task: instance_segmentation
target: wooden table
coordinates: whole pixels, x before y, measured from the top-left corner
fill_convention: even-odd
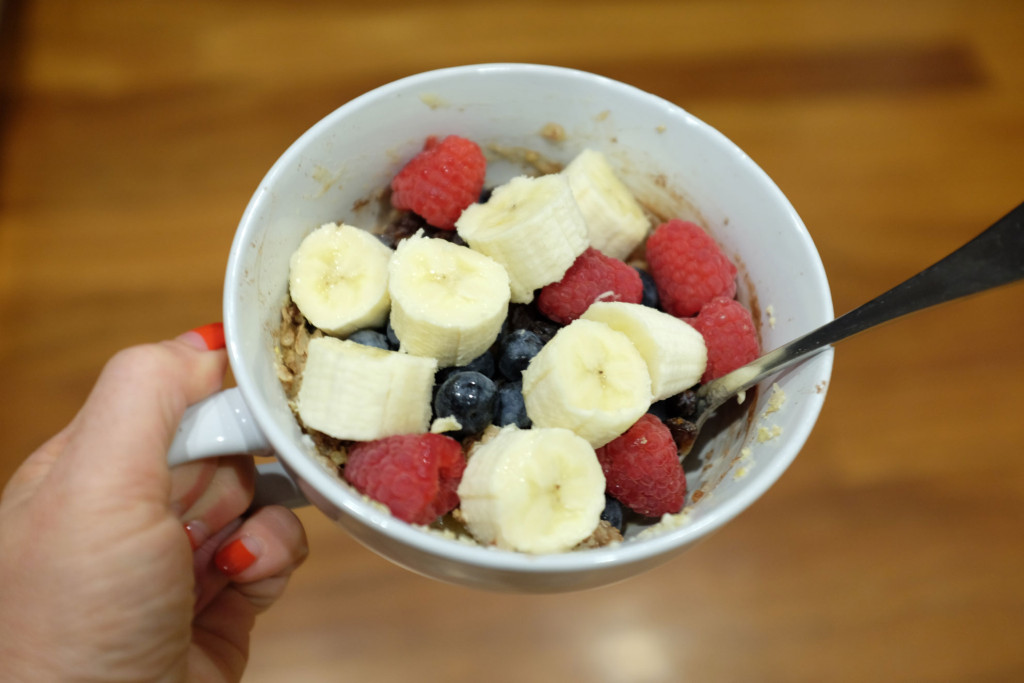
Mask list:
[[[248,2],[8,1],[3,4],[0,141],[0,352],[3,362],[0,482],[80,405],[104,360],[123,346],[164,338],[219,318],[224,261],[237,220],[262,174],[295,137],[328,111],[371,87],[428,68],[486,61],[528,61],[578,67],[632,83],[678,103],[733,138],[780,184],[809,226],[831,279],[836,310],[843,313],[946,254],[1024,199],[1024,4],[1013,0],[705,2],[424,3]],[[369,553],[312,510],[303,510],[313,553],[284,598],[256,627],[247,682],[268,681],[1013,681],[1024,680],[1024,350],[1024,291],[1020,284],[922,313],[841,344],[825,410],[803,453],[775,487],[746,513],[697,548],[643,577],[591,592],[545,597],[495,595],[432,583]]]

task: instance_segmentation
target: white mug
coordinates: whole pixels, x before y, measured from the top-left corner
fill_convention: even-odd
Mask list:
[[[747,508],[778,479],[804,445],[824,401],[832,366],[830,349],[764,383],[746,402],[744,415],[687,458],[689,490],[685,512],[650,530],[631,529],[624,542],[606,547],[548,555],[528,555],[455,540],[396,519],[343,482],[335,470],[313,456],[289,408],[275,370],[275,335],[287,294],[289,257],[304,236],[322,223],[336,221],[372,229],[382,220],[381,193],[401,166],[420,149],[428,135],[458,134],[478,142],[484,149],[531,150],[562,164],[587,146],[603,151],[640,200],[659,214],[701,222],[739,267],[739,297],[754,309],[763,350],[774,348],[832,319],[833,313],[828,283],[814,244],[796,211],[769,177],[745,154],[721,134],[671,102],[601,76],[559,67],[523,64],[483,64],[442,69],[404,78],[362,95],[327,115],[290,146],[265,176],[243,214],[228,258],[223,311],[228,354],[237,385],[189,409],[169,457],[171,464],[221,454],[249,452],[277,455],[277,462],[258,476],[259,502],[312,503],[373,551],[413,571],[447,582],[492,590],[535,593],[580,590],[623,580],[666,561]],[[494,155],[488,167],[488,187],[523,172],[509,155]],[[775,384],[785,398],[779,411],[768,412]]]

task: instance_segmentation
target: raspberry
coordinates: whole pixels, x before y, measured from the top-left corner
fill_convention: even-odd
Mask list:
[[[701,381],[707,382],[730,372],[756,359],[760,352],[759,344],[750,312],[738,301],[725,297],[716,297],[703,306],[697,316],[689,321],[703,336],[708,352],[707,366]]]
[[[387,506],[395,517],[414,524],[428,524],[455,508],[459,502],[456,491],[466,465],[466,460],[459,443],[452,438],[438,434],[428,433],[387,437],[373,441],[359,443],[350,449],[344,472],[344,478],[360,492]]]
[[[621,436],[596,450],[599,461],[605,474],[607,493],[635,512],[648,517],[658,517],[664,514],[679,512],[683,507],[686,491],[685,473],[679,461],[677,448],[668,427],[652,414],[645,414]]]
[[[486,160],[479,146],[470,140],[451,134],[439,141],[433,136],[428,138],[422,151],[410,160],[392,180],[392,204],[396,209],[410,210],[423,218],[430,226],[453,231],[455,222],[464,209],[478,200],[484,185],[486,169]]]
[[[696,314],[702,306],[716,296],[734,297],[736,292],[735,277],[737,270],[710,236],[695,223],[674,219],[659,226],[648,239],[646,246],[646,255],[650,272],[656,283],[661,303],[665,311],[678,317],[687,317]]]
[[[622,301],[632,303],[641,303],[643,294],[643,285],[638,271],[619,260],[608,256],[591,246],[580,254],[561,279],[542,288],[538,298],[538,307],[541,312],[555,322],[567,324],[578,318],[596,301]]]

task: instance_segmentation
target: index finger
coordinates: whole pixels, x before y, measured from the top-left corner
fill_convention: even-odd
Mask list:
[[[130,348],[116,354],[106,365],[84,405],[73,421],[63,454],[57,462],[61,475],[77,479],[76,483],[107,500],[129,502],[143,500],[167,504],[170,484],[166,453],[185,409],[219,389],[226,370],[226,354],[196,349],[195,340],[180,339]]]

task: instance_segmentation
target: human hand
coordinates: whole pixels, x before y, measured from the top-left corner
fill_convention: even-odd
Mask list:
[[[53,680],[238,681],[247,662],[249,635],[257,615],[280,597],[292,571],[304,560],[308,550],[302,524],[287,508],[264,507],[242,520],[252,497],[254,469],[251,457],[227,457],[168,468],[165,455],[185,408],[220,389],[227,368],[220,326],[206,326],[174,340],[122,350],[107,364],[83,407],[67,427],[32,454],[14,474],[0,498],[0,658],[7,680]]]

